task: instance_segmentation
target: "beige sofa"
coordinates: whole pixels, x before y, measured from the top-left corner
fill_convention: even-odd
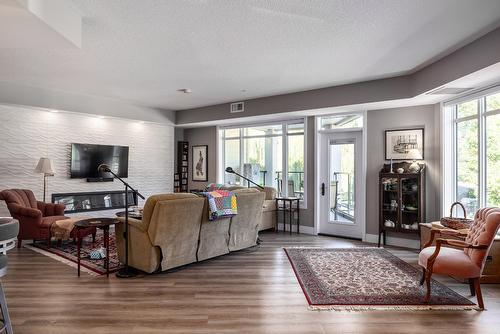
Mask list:
[[[258,228],[259,231],[270,229],[274,229],[276,226],[276,202],[275,200],[277,192],[275,188],[266,186],[262,189],[255,187],[249,189],[255,189],[265,193],[265,199],[263,204],[262,213],[262,219],[260,224]],[[223,188],[228,190],[233,191],[241,189],[248,189],[240,186],[226,186]]]
[[[226,254],[233,251],[256,245],[265,194],[254,189],[240,189],[235,191],[238,201],[238,214],[232,217],[215,221],[208,221],[208,206],[206,198],[200,197],[194,194],[180,193],[173,194],[155,195],[148,198],[144,207],[143,220],[129,218],[129,264],[133,267],[149,273],[166,270],[210,258]],[[116,229],[118,254],[120,261],[125,262],[124,224],[117,224]]]

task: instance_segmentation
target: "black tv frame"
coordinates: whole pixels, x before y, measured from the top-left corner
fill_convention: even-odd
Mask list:
[[[129,168],[129,161],[130,147],[122,145],[102,144],[78,143],[70,143],[70,152],[69,171],[70,175],[69,175],[71,179],[86,179],[87,182],[113,182],[115,177],[94,176],[96,177],[80,176],[73,176],[72,170],[72,166],[73,158],[72,160],[73,152],[73,145],[89,146],[112,147],[118,147],[127,149],[127,162],[126,175],[120,177],[128,178]]]

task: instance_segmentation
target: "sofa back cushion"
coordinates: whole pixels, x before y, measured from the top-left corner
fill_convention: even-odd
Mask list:
[[[258,230],[262,217],[262,209],[265,196],[265,193],[253,188],[246,188],[233,191],[237,195],[238,214],[232,217],[229,232],[230,236],[229,243],[229,250],[232,251],[238,250],[256,245],[258,234]]]
[[[150,219],[148,230],[149,237],[153,246],[160,247],[162,256],[161,269],[163,270],[188,264],[196,261],[196,255],[197,249],[204,202],[205,199],[192,194],[171,194],[172,196],[157,201]]]
[[[147,200],[144,206],[143,211],[143,217],[142,221],[145,229],[147,229],[150,223],[153,212],[155,207],[158,202],[166,200],[182,199],[187,198],[194,198],[198,197],[194,194],[186,193],[169,193],[167,194],[159,194],[150,196]]]

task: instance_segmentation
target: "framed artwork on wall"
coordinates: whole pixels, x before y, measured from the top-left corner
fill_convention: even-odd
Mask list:
[[[424,128],[415,128],[411,129],[385,130],[385,159],[388,160],[392,159],[395,160],[417,160],[424,159]]]
[[[207,159],[208,151],[208,145],[197,145],[192,147],[192,162],[193,160],[192,167],[192,181],[208,181],[208,163]]]

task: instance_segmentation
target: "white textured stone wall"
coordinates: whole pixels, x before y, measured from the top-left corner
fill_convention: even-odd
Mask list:
[[[100,119],[96,117],[70,113],[52,113],[32,108],[0,105],[0,190],[11,188],[24,188],[33,190],[37,199],[41,200],[43,192],[43,175],[33,172],[39,158],[47,156],[52,160],[55,176],[48,178],[48,202],[52,193],[77,192],[112,190],[124,190],[120,182],[88,182],[84,179],[70,179],[70,163],[71,143],[82,143],[129,146],[129,176],[127,181],[145,196],[173,191],[174,156],[174,126],[147,123],[143,124],[136,121],[120,119]],[[0,200],[0,216],[9,216],[4,202]],[[113,212],[103,211],[95,214],[109,215]]]

